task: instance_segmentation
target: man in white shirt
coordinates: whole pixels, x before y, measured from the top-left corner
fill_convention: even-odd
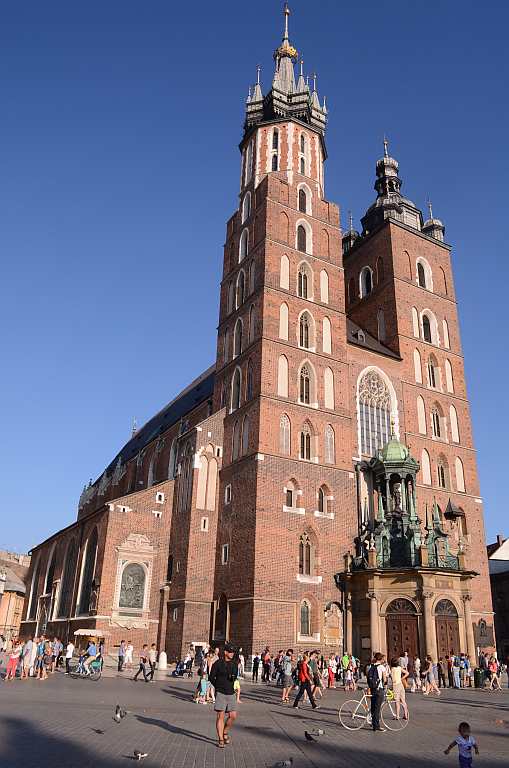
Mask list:
[[[380,712],[384,697],[384,691],[388,678],[385,663],[385,656],[381,653],[375,653],[367,675],[371,696],[371,709],[372,727],[373,731],[381,731],[386,730],[380,727]]]
[[[73,656],[75,646],[74,645],[70,640],[66,646],[65,661],[66,670],[65,674],[70,674],[70,663]]]

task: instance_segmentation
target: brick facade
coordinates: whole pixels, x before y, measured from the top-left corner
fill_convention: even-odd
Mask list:
[[[29,594],[25,609],[24,631],[68,634],[76,624],[106,631],[110,647],[129,635],[136,644],[156,641],[174,659],[190,644],[233,639],[249,653],[263,646],[340,649],[344,627],[334,575],[342,570],[357,537],[359,511],[369,502],[358,464],[366,455],[359,443],[359,381],[370,368],[391,391],[391,417],[400,438],[419,461],[428,451],[431,477],[417,476],[417,497],[421,520],[436,500],[443,515],[450,501],[462,514],[442,521],[454,550],[464,546],[466,568],[476,572],[471,620],[492,623],[491,600],[484,539],[483,515],[465,381],[449,245],[427,233],[417,216],[414,227],[392,214],[353,240],[343,259],[339,207],[325,199],[323,184],[325,110],[310,93],[300,118],[280,111],[265,115],[268,101],[249,104],[243,141],[239,208],[227,222],[215,365],[134,435],[97,481],[82,493],[77,522],[32,550],[32,590],[39,602],[35,614]],[[49,610],[56,614],[65,551],[72,536],[78,545],[77,577],[66,618],[40,623],[46,585],[54,589]],[[146,583],[143,612],[119,608],[122,567],[137,558],[149,564],[150,586]],[[96,525],[98,537],[91,602],[85,616],[76,616],[87,540]],[[45,565],[57,541],[59,554],[51,586],[44,583]],[[278,66],[288,74],[289,47],[278,48]],[[363,268],[371,268],[370,289],[360,296]],[[418,284],[418,260],[428,269],[428,287]],[[434,322],[431,341],[424,340],[424,314]],[[441,435],[432,437],[433,411],[437,410]],[[419,420],[417,397],[423,397],[425,430]],[[438,462],[446,467],[445,487],[439,486]],[[456,472],[458,459],[463,463],[464,490]],[[451,422],[452,405],[457,415],[457,440]],[[433,383],[427,379],[430,355],[433,361]],[[156,504],[156,493],[164,494],[164,502]]]

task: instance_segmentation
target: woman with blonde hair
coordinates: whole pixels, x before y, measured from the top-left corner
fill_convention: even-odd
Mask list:
[[[405,686],[403,681],[407,679],[409,675],[408,670],[402,667],[398,658],[393,658],[391,661],[391,668],[392,686],[394,694],[396,707],[396,719],[400,719],[400,708],[403,707],[403,719],[408,720],[408,708],[406,703]]]

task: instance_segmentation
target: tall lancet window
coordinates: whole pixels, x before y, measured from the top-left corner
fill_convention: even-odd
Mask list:
[[[391,397],[388,385],[375,370],[368,370],[359,382],[358,389],[360,441],[361,445],[361,452],[370,456],[374,455],[376,451],[388,442],[390,435],[391,413]]]

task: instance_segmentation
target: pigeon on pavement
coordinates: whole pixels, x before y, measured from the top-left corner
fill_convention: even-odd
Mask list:
[[[119,704],[117,704],[115,708],[115,713],[113,717],[113,718],[116,723],[120,723],[121,719],[122,719],[126,716],[127,712],[121,708]]]
[[[293,764],[293,757],[290,757],[289,759],[277,762],[273,767],[274,768],[292,768]]]
[[[135,749],[134,752],[134,758],[138,760],[140,760],[147,757],[148,755],[148,753],[141,752],[140,750]]]
[[[308,742],[316,742],[316,739],[306,730],[304,733],[305,737]]]

